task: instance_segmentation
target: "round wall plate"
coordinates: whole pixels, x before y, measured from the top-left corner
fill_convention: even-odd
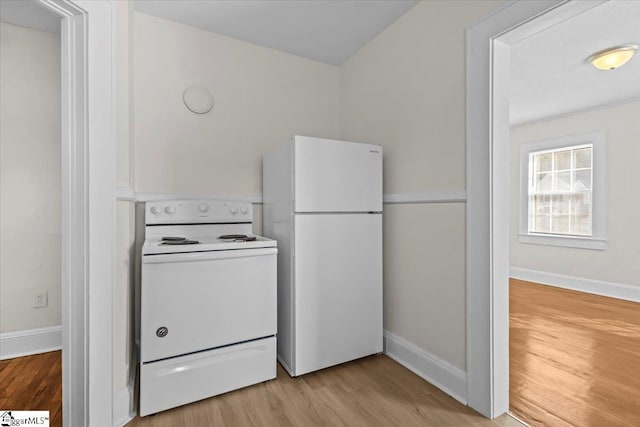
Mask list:
[[[183,100],[186,107],[191,111],[197,114],[206,114],[213,108],[214,102],[213,96],[209,90],[202,86],[191,86],[186,89],[183,94]]]

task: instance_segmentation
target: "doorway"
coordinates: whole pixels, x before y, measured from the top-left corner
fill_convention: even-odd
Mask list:
[[[60,18],[34,2],[1,2],[0,8],[0,186],[0,359],[0,381],[7,392],[0,396],[0,405],[3,409],[48,411],[51,426],[62,426],[62,228],[61,223],[62,171],[61,110],[61,63]]]
[[[468,392],[470,405],[487,416],[494,417],[509,409],[509,329],[509,292],[508,288],[509,268],[509,192],[505,183],[509,181],[509,79],[511,46],[516,43],[599,5],[605,2],[548,1],[544,2],[520,2],[509,5],[468,30],[467,71],[468,82],[467,153],[467,189],[468,193],[467,214],[468,237],[467,244],[467,297],[468,307],[467,316]]]
[[[111,424],[113,395],[112,354],[112,302],[113,298],[115,198],[114,180],[115,158],[113,95],[115,14],[120,2],[98,2],[79,0],[39,0],[35,6],[42,6],[61,18],[61,144],[61,259],[62,383],[62,409],[64,425],[75,426]],[[14,2],[2,1],[3,5]]]
[[[640,348],[640,304],[632,301],[640,296],[640,277],[635,265],[640,254],[636,248],[640,233],[636,219],[640,210],[621,188],[640,179],[634,162],[640,153],[633,142],[640,138],[640,125],[631,118],[640,116],[640,62],[632,61],[616,70],[598,70],[587,59],[591,54],[616,45],[640,40],[640,4],[613,0],[581,12],[510,45],[509,207],[510,211],[509,243],[510,379],[510,410],[532,425],[636,425],[640,423],[640,391],[640,375],[632,372],[637,358],[634,348]],[[628,396],[628,402],[622,404],[620,395]]]

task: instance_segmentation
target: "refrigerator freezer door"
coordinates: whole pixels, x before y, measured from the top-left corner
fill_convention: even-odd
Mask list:
[[[364,144],[307,137],[296,136],[294,150],[294,172],[295,212],[382,212],[382,147],[377,145]]]
[[[383,325],[382,316],[382,214],[303,214],[295,216],[295,350],[294,375],[299,375],[372,354],[382,352]]]

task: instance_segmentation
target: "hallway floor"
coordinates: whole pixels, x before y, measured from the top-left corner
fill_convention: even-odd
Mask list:
[[[62,401],[61,350],[46,353],[4,360],[0,361],[0,410],[48,410],[50,414],[50,427],[62,427]]]
[[[510,408],[513,413],[533,426],[572,426],[587,427],[640,426],[640,304],[636,303],[511,279],[510,284]]]

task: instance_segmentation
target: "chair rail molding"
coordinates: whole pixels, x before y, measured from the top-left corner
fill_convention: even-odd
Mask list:
[[[247,202],[254,204],[262,204],[262,194],[221,194],[217,193],[211,194],[175,193],[139,193],[129,186],[117,186],[117,199],[121,201],[144,202],[157,201],[207,199],[229,200]],[[418,204],[441,203],[465,203],[466,199],[466,190],[428,190],[430,191],[403,193],[392,193],[384,194],[383,199],[383,204]]]
[[[404,193],[396,193],[384,194],[383,199],[383,204],[415,204],[438,203],[462,203],[466,202],[466,190],[429,190],[431,191]]]

